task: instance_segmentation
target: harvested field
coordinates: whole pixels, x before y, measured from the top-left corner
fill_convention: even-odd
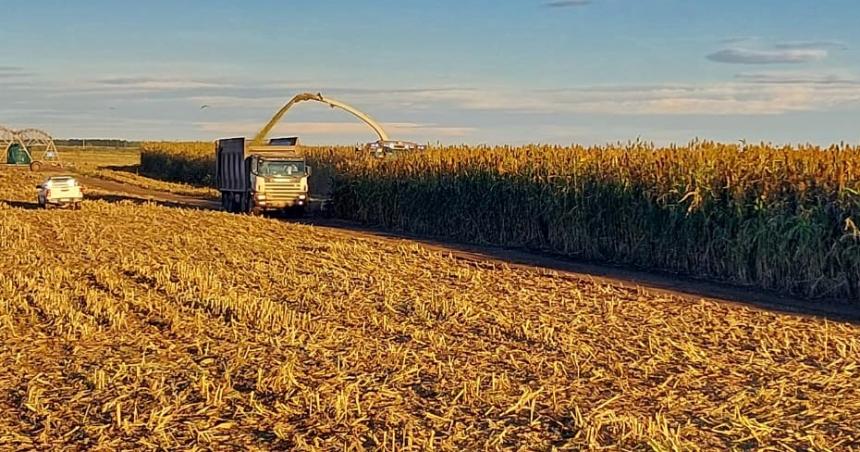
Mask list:
[[[599,261],[758,288],[808,299],[811,306],[822,300],[859,304],[860,286],[860,148],[842,144],[825,148],[808,145],[779,147],[764,143],[747,147],[696,140],[685,147],[659,148],[639,142],[586,148],[550,146],[447,147],[376,160],[345,148],[304,148],[312,167],[326,170],[310,186],[331,186],[333,214],[339,218],[410,233],[447,238],[467,243],[498,245],[544,251],[580,259]],[[214,152],[201,143],[145,143],[141,159],[155,168],[165,168],[160,177],[176,181],[193,182],[212,178]]]
[[[157,191],[186,196],[192,196],[201,198],[218,199],[220,195],[218,191],[212,188],[196,186],[175,182],[168,182],[143,176],[139,174],[137,166],[128,166],[130,167],[112,168],[100,168],[96,170],[82,172],[88,176],[139,188],[146,190]]]
[[[773,313],[613,286],[556,273],[465,262],[414,244],[358,239],[312,227],[264,219],[124,202],[86,201],[82,211],[33,211],[36,174],[2,170],[0,177],[0,339],[0,443],[11,449],[72,447],[110,450],[136,448],[361,449],[596,449],[845,449],[859,448],[860,390],[860,328],[851,324]]]

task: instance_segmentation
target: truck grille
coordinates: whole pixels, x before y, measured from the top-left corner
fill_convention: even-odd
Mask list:
[[[275,200],[280,199],[293,199],[304,193],[302,192],[300,183],[290,183],[287,182],[283,183],[268,183],[266,186],[266,193],[267,199]]]

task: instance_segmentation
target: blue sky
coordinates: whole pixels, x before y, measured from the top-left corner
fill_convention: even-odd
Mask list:
[[[860,3],[855,0],[670,0],[362,1],[104,1],[0,0],[4,25],[0,30],[0,123],[12,128],[41,127],[60,137],[111,137],[135,139],[208,139],[254,133],[291,96],[302,91],[320,92],[359,107],[384,124],[395,138],[448,143],[601,143],[639,138],[660,143],[685,142],[693,138],[785,142],[860,142]],[[297,133],[312,143],[354,143],[373,139],[372,132],[345,113],[305,103],[287,115],[277,134]]]

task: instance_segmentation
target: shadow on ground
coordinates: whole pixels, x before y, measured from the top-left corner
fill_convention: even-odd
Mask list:
[[[9,206],[13,208],[28,210],[40,210],[41,208],[38,203],[34,202],[30,202],[15,200],[4,200],[0,202]]]
[[[170,201],[140,197],[132,195],[122,194],[89,194],[86,199],[89,200],[102,201],[110,203],[114,203],[129,202],[138,205],[150,204],[164,207],[194,210],[214,210],[201,206],[190,205],[184,202],[178,201]]]
[[[811,316],[860,324],[860,305],[842,299],[827,299],[805,300],[757,288],[697,279],[669,273],[574,259],[549,253],[522,249],[460,243],[448,238],[429,237],[365,226],[349,221],[317,217],[283,220],[291,222],[370,235],[384,239],[413,241],[440,252],[451,252],[454,257],[473,261],[482,260],[524,268],[540,268],[567,273],[574,277],[631,288],[639,286],[673,295],[696,299],[704,298],[717,301],[750,306],[771,311]]]
[[[134,165],[119,165],[99,166],[98,169],[113,171],[131,173],[131,174],[140,175],[140,165],[136,164]],[[145,177],[150,177],[149,175]]]

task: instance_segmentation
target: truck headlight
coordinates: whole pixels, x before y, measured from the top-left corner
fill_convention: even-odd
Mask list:
[[[303,200],[305,200],[306,199],[306,195],[299,195],[298,199]]]

